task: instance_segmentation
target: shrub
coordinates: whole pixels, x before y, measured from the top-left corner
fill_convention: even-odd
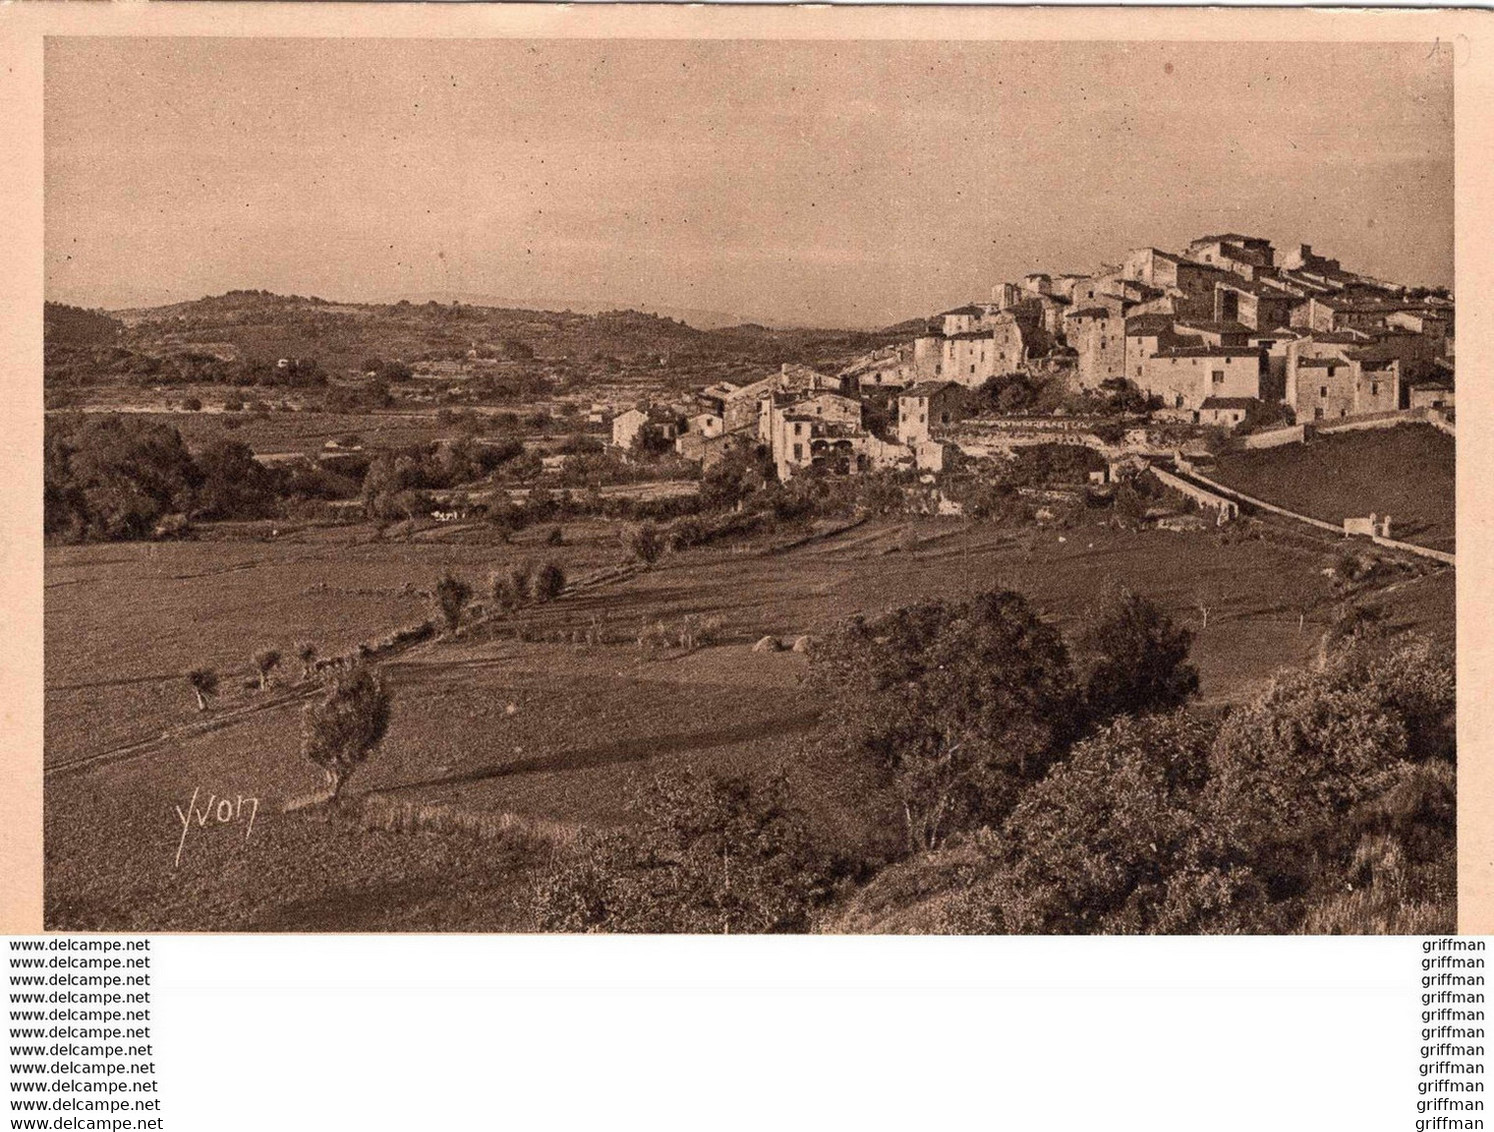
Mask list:
[[[561,856],[536,890],[535,917],[540,930],[563,931],[734,933],[805,932],[811,925],[811,915],[832,895],[834,870],[829,858],[816,844],[806,817],[794,804],[787,779],[780,770],[760,786],[741,778],[697,775],[687,771],[657,778],[642,792],[637,804],[641,819],[638,829],[593,839],[579,851]]]
[[[527,560],[522,560],[510,566],[509,575],[509,584],[514,600],[521,604],[529,600],[533,594],[533,586],[535,573],[533,563]]]
[[[447,630],[452,633],[460,626],[464,612],[472,596],[472,586],[446,569],[437,580],[432,593],[433,603]]]
[[[535,576],[532,587],[535,600],[541,602],[548,602],[560,596],[565,589],[566,577],[563,567],[554,561],[547,561],[539,570]]]
[[[309,679],[313,672],[318,653],[317,646],[313,643],[308,641],[296,643],[295,654],[301,665],[302,680]]]
[[[557,526],[550,530],[545,540],[546,545],[554,547],[565,545],[565,540],[564,533],[561,527]]]
[[[1187,660],[1193,633],[1176,625],[1155,603],[1139,595],[1124,593],[1099,614],[1080,636],[1079,651],[1084,659],[1082,679],[1086,714],[1091,721],[1102,722],[1119,715],[1170,711],[1184,704],[1199,691],[1199,673]]]
[[[652,522],[643,522],[631,532],[629,544],[634,557],[646,565],[653,565],[662,555],[665,548],[665,542],[658,528]]]

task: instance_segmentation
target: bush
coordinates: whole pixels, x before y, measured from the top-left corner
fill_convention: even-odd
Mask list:
[[[449,632],[453,632],[460,627],[463,614],[472,596],[472,587],[465,581],[456,577],[449,570],[443,572],[436,582],[432,595],[434,606]]]
[[[1124,593],[1109,604],[1086,628],[1079,639],[1086,717],[1100,723],[1121,714],[1136,715],[1175,710],[1197,694],[1199,686],[1199,672],[1188,660],[1193,633],[1176,625],[1155,603],[1139,595]]]
[[[547,561],[539,570],[535,576],[533,584],[533,594],[536,601],[545,602],[553,600],[562,594],[566,585],[566,576],[563,567],[554,561]]]
[[[805,815],[794,805],[787,778],[780,770],[761,785],[737,777],[698,776],[689,771],[654,779],[636,801],[641,820],[636,830],[593,839],[579,851],[562,856],[536,891],[535,918],[540,931],[563,931],[728,933],[805,932],[815,910],[827,903],[834,890],[832,862],[816,843]]]
[[[661,557],[665,549],[665,541],[657,527],[652,522],[645,522],[632,531],[629,540],[629,546],[635,558],[646,565],[652,565]]]

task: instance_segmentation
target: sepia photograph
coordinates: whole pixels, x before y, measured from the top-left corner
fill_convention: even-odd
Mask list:
[[[410,38],[49,35],[44,48],[44,924],[47,931],[1073,935],[1429,935],[1457,931],[1454,47],[1451,43],[878,38]]]

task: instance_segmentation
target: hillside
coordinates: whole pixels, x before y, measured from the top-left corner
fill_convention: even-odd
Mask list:
[[[1348,516],[1391,515],[1393,537],[1444,551],[1454,551],[1455,489],[1455,445],[1452,438],[1427,425],[1410,424],[1397,427],[1319,436],[1310,443],[1220,455],[1213,478],[1250,496],[1335,524]]]
[[[831,364],[889,340],[887,335],[851,331],[788,329],[746,326],[704,331],[677,319],[631,310],[597,312],[543,311],[437,302],[377,304],[333,302],[320,297],[284,296],[261,291],[234,291],[189,302],[113,312],[127,329],[122,344],[144,353],[197,351],[235,358],[315,357],[328,372],[358,372],[369,356],[411,361],[456,359],[475,349],[482,355],[532,352],[539,358],[667,366],[719,362]]]
[[[44,338],[49,345],[66,347],[111,345],[118,341],[125,328],[122,322],[104,313],[59,303],[47,302],[44,306]]]

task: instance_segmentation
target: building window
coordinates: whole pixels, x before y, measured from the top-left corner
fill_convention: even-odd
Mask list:
[[[1319,420],[1324,418],[1324,411],[1322,407],[1316,407],[1314,410],[1314,419]]]
[[[1379,387],[1378,382],[1371,382],[1371,397],[1378,397],[1379,393]]]
[[[1212,371],[1211,377],[1213,385],[1224,385],[1225,375],[1224,371]]]
[[[793,456],[795,461],[802,461],[803,455],[803,445],[799,443],[795,443],[793,446]]]
[[[1328,395],[1328,386],[1320,386],[1320,398],[1326,399]]]

